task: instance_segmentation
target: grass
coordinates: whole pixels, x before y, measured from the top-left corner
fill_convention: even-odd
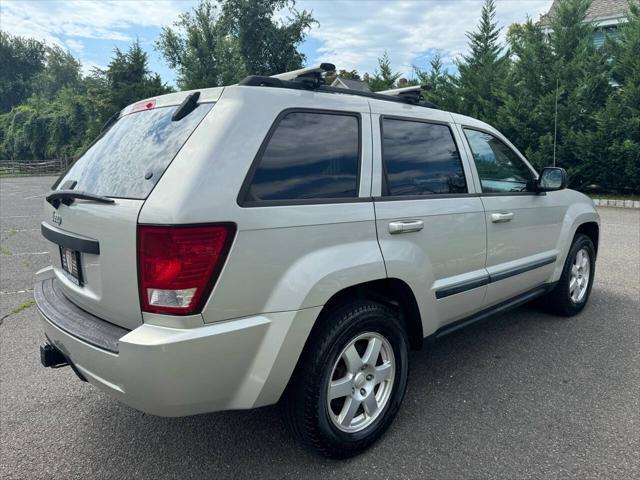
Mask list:
[[[29,308],[35,304],[34,300],[33,299],[29,299],[21,304],[15,308],[9,313],[0,318],[0,324],[7,318],[12,315],[17,314]]]
[[[33,299],[31,299],[24,302],[15,308],[14,308],[10,314],[11,315],[19,313],[24,310],[29,308],[35,304],[33,303],[35,303]]]

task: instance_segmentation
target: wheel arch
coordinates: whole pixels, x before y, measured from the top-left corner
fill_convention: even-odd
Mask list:
[[[337,292],[325,303],[313,328],[319,325],[321,318],[325,318],[333,311],[348,303],[359,300],[367,300],[376,301],[387,306],[398,313],[401,321],[405,327],[411,349],[418,350],[422,347],[423,333],[421,316],[415,296],[410,286],[402,280],[395,278],[385,278],[352,285]]]
[[[599,236],[599,226],[597,222],[593,221],[589,221],[579,225],[574,235],[574,239],[579,234],[583,234],[590,238],[594,246],[596,254],[596,256],[598,252]]]
[[[558,281],[562,273],[570,248],[578,234],[585,234],[592,240],[597,253],[598,249],[600,228],[599,225],[600,218],[591,200],[581,194],[576,194],[576,199],[573,199],[565,213],[560,234],[557,241],[558,260],[553,274],[549,281],[553,282]]]

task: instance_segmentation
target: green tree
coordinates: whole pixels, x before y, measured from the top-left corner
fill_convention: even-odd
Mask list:
[[[613,60],[612,64],[611,79],[617,87],[608,97],[605,108],[595,115],[597,129],[581,138],[585,147],[580,154],[591,160],[590,165],[595,183],[605,190],[616,190],[626,193],[640,193],[640,54],[640,2],[635,0],[629,3],[626,23],[620,27],[618,36],[606,39],[606,55]]]
[[[101,120],[105,121],[112,115],[131,103],[146,98],[170,92],[172,89],[163,84],[159,75],[150,71],[148,65],[148,55],[141,47],[137,39],[131,45],[126,53],[116,48],[114,52],[114,56],[106,69],[94,69],[91,75],[94,81],[90,83],[89,90],[100,104]]]
[[[33,90],[33,78],[45,68],[45,45],[37,40],[14,36],[0,30],[0,113],[7,112],[13,107],[25,101],[31,94]]]
[[[605,105],[611,90],[609,82],[611,66],[605,52],[595,47],[593,43],[594,25],[586,21],[586,14],[591,2],[587,0],[568,0],[560,3],[552,20],[549,41],[553,54],[553,63],[551,68],[556,85],[552,85],[553,89],[558,85],[557,146],[556,157],[559,165],[567,169],[570,173],[572,186],[580,187],[593,182],[596,178],[593,168],[600,160],[591,148],[586,148],[586,141],[597,128],[596,115]]]
[[[0,116],[0,157],[18,160],[35,159],[71,159],[78,155],[98,134],[105,121],[114,113],[131,103],[148,97],[166,93],[170,90],[162,83],[159,76],[149,71],[147,57],[138,42],[134,42],[126,53],[116,49],[114,56],[105,70],[95,69],[92,75],[83,79],[79,77],[79,62],[61,49],[53,48],[49,50],[45,69],[32,79],[34,94],[21,105]]]
[[[396,81],[400,78],[401,74],[397,72],[393,72],[390,59],[387,52],[385,51],[382,56],[378,58],[378,68],[375,70],[373,75],[368,78],[368,84],[371,91],[374,92],[391,89],[395,87]]]
[[[305,60],[305,55],[297,50],[298,45],[305,39],[307,32],[315,22],[311,14],[304,10],[300,12],[295,7],[295,0],[223,0],[221,4],[221,21],[222,31],[225,36],[236,39],[245,69],[249,74],[262,75],[271,75],[302,68]],[[287,11],[286,21],[275,20],[276,13]]]
[[[68,51],[63,50],[60,46],[45,46],[45,64],[44,69],[37,74],[33,80],[34,94],[47,99],[53,99],[64,87],[74,88],[78,88],[81,81],[81,63]]]
[[[610,64],[606,54],[593,45],[594,26],[585,20],[590,0],[566,0],[560,2],[548,27],[550,33],[546,33],[542,25],[528,21],[524,24],[511,26],[508,34],[512,63],[502,90],[501,106],[495,123],[525,154],[538,168],[552,164],[554,157],[554,139],[556,164],[569,170],[571,186],[579,188],[595,181],[598,176],[596,172],[601,164],[601,157],[592,141],[594,133],[598,129],[597,118],[612,91],[609,82]]]
[[[358,70],[349,70],[341,69],[337,71],[330,72],[325,75],[325,81],[328,86],[338,77],[345,79],[361,80],[361,78],[357,71]]]
[[[315,20],[305,11],[299,12],[295,9],[293,0],[202,0],[193,10],[182,14],[172,27],[163,27],[156,46],[170,66],[178,71],[178,86],[183,89],[203,88],[235,83],[248,74],[269,75],[299,68],[304,64],[304,55],[297,50],[297,46],[305,39],[306,33]],[[288,11],[287,21],[276,20],[276,14],[283,10]]]
[[[502,54],[503,48],[499,41],[500,29],[495,21],[496,8],[494,0],[485,0],[482,8],[480,20],[477,31],[468,33],[470,52],[461,59],[457,64],[459,72],[458,85],[459,104],[457,108],[460,112],[490,123],[494,123],[501,100],[501,92],[508,67],[508,57]]]
[[[427,89],[423,94],[424,99],[433,103],[442,109],[454,111],[457,109],[458,101],[455,79],[444,67],[440,53],[436,53],[430,61],[430,66],[429,70],[423,70],[418,67],[414,66],[414,72],[417,77],[415,83],[423,86]]]
[[[553,156],[553,136],[555,93],[556,84],[553,69],[554,61],[553,52],[541,25],[535,24],[529,19],[523,24],[513,24],[509,29],[507,37],[513,61],[501,93],[501,101],[495,125],[506,134],[515,145],[519,147],[528,159],[538,167],[548,166]]]
[[[178,73],[177,82],[180,89],[190,89],[217,86],[221,79],[221,71],[220,58],[225,57],[224,63],[228,67],[238,63],[236,74],[240,76],[244,73],[244,66],[240,61],[238,44],[229,39],[226,45],[220,45],[219,39],[222,37],[218,23],[219,14],[217,5],[208,0],[200,2],[193,10],[182,14],[172,27],[163,27],[159,38],[156,42],[156,48],[160,51],[170,68],[176,69]]]

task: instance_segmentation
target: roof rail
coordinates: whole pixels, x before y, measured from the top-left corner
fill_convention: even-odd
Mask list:
[[[323,74],[335,70],[335,65],[328,63],[324,63],[317,67],[310,67],[271,76],[265,76],[251,75],[246,77],[237,84],[241,86],[256,86],[302,90],[309,90],[322,92],[344,94],[400,103],[409,104],[430,108],[439,109],[436,105],[430,102],[422,100],[421,94],[422,86],[413,86],[377,92],[369,92],[328,86],[324,82]]]

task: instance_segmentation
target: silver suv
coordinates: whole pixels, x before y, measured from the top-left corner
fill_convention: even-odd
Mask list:
[[[387,429],[398,411],[408,382],[408,351],[462,327],[541,296],[558,314],[573,315],[584,309],[593,283],[600,221],[591,199],[566,187],[566,173],[560,168],[546,168],[539,174],[504,136],[484,122],[423,105],[413,88],[370,94],[325,86],[322,79],[323,66],[271,77],[250,76],[235,86],[177,93],[142,101],[122,110],[81,158],[56,183],[46,199],[41,232],[49,242],[52,265],[38,272],[35,297],[47,338],[39,353],[45,367],[71,366],[78,376],[132,407],[161,416],[180,416],[230,409],[247,409],[281,402],[289,426],[304,444],[330,457],[349,457],[368,447]]]

